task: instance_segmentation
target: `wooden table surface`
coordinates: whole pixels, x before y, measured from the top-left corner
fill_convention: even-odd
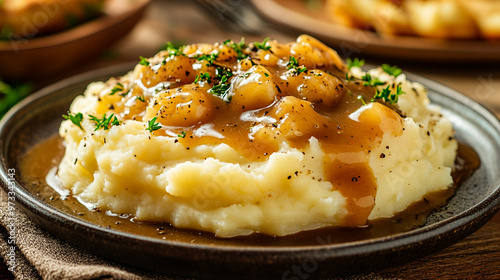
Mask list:
[[[41,87],[77,73],[124,61],[138,60],[139,56],[153,56],[163,42],[170,41],[186,43],[204,42],[211,43],[229,38],[237,40],[244,35],[248,41],[261,41],[266,37],[272,37],[284,43],[293,40],[299,33],[291,31],[284,32],[273,28],[263,31],[258,35],[238,34],[224,29],[218,24],[204,13],[195,5],[194,1],[173,1],[157,0],[152,2],[145,17],[133,31],[124,39],[118,42],[115,46],[93,61],[52,77],[37,81],[33,81],[37,87]],[[483,279],[500,279],[500,214],[497,214],[492,220],[479,230],[460,242],[436,253],[404,265],[392,267],[379,272],[381,276],[389,278],[448,279],[478,278]],[[421,62],[422,63],[398,61],[398,66],[404,69],[432,79],[457,90],[469,96],[500,116],[500,67],[493,65],[450,64]],[[0,279],[13,279],[5,264],[0,261]],[[393,64],[392,61],[381,58],[382,61]]]

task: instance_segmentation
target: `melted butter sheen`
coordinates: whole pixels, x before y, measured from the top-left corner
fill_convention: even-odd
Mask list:
[[[365,224],[374,204],[377,185],[371,169],[368,164],[368,157],[372,148],[378,145],[383,133],[402,134],[402,119],[396,112],[379,103],[370,103],[364,106],[360,99],[372,100],[375,89],[357,82],[345,81],[345,67],[333,51],[310,37],[302,36],[296,42],[285,45],[270,41],[271,50],[248,48],[244,51],[250,58],[238,60],[235,51],[226,45],[192,45],[184,48],[185,56],[174,56],[164,52],[149,59],[150,65],[135,68],[135,80],[115,81],[110,87],[115,86],[119,81],[123,84],[126,94],[109,96],[109,90],[101,93],[101,100],[110,111],[124,121],[131,119],[147,122],[155,117],[163,127],[152,134],[175,137],[186,149],[203,144],[215,145],[223,143],[229,145],[250,161],[263,161],[279,149],[281,143],[286,141],[292,147],[302,149],[307,146],[311,137],[316,138],[327,155],[324,160],[325,180],[332,182],[332,190],[340,191],[347,199],[349,212],[344,223],[350,226],[361,226]],[[217,76],[222,70],[233,73],[228,80],[229,88],[226,95],[218,96],[213,92],[219,82]],[[219,53],[217,60],[213,63],[195,58],[192,53]],[[290,56],[296,57],[300,66],[290,70]],[[195,84],[196,76],[209,74],[210,79],[199,79]],[[139,99],[144,96],[144,102]]]

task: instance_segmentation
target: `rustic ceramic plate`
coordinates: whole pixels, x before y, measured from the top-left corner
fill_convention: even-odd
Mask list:
[[[478,170],[464,183],[459,187],[456,194],[447,205],[431,215],[424,226],[408,232],[368,239],[334,244],[328,244],[329,235],[309,235],[308,241],[281,243],[271,238],[255,239],[249,243],[243,239],[227,240],[214,238],[200,233],[185,231],[171,231],[165,240],[121,231],[84,220],[80,216],[56,207],[36,192],[31,184],[20,179],[23,174],[16,173],[16,201],[29,217],[54,234],[69,242],[87,249],[99,255],[124,263],[160,272],[204,278],[271,278],[296,279],[295,268],[312,277],[341,275],[349,273],[374,270],[408,261],[446,247],[474,232],[484,224],[496,213],[500,205],[500,124],[494,116],[478,104],[455,91],[436,83],[414,75],[408,75],[410,79],[420,82],[428,87],[430,97],[434,103],[443,107],[443,113],[453,122],[458,140],[473,146],[480,158],[481,164]],[[62,114],[66,113],[75,96],[82,93],[89,82],[120,75],[133,68],[133,65],[122,65],[81,75],[58,83],[34,94],[13,108],[0,123],[0,172],[5,190],[8,182],[8,169],[20,170],[20,162],[31,147],[57,134]]]
[[[475,62],[485,62],[500,61],[500,40],[445,40],[406,36],[381,36],[373,32],[360,30],[341,26],[332,22],[322,10],[311,12],[307,8],[304,0],[251,0],[259,13],[272,22],[315,36],[323,41],[328,43],[336,48],[340,55],[350,58],[369,55],[380,57],[387,57],[406,60],[420,61]]]
[[[45,36],[13,41],[0,41],[0,78],[20,78],[24,79],[49,75],[65,69],[71,68],[95,56],[127,34],[136,24],[140,19],[146,7],[150,0],[110,0],[106,2],[103,15],[95,19],[64,31]]]

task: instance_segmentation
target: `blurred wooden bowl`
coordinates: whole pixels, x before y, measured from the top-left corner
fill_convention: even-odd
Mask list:
[[[141,18],[146,7],[151,0],[108,0],[102,16],[64,31],[41,37],[23,40],[0,41],[0,78],[17,78],[28,79],[32,77],[38,78],[56,73],[75,66],[95,56],[124,36],[128,34]]]

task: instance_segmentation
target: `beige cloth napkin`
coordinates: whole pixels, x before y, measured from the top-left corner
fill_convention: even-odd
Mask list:
[[[8,261],[13,258],[15,265],[8,264],[16,278],[20,280],[45,279],[77,280],[82,279],[122,279],[126,280],[149,279],[183,280],[194,279],[160,274],[121,264],[99,257],[74,246],[52,235],[34,223],[14,205],[14,211],[8,211],[7,193],[0,189],[0,245],[0,254],[4,260]],[[370,273],[341,279],[345,280],[386,279],[375,273]],[[16,246],[13,254],[9,243],[10,237],[14,237]]]
[[[16,278],[21,280],[28,279],[62,279],[66,280],[77,279],[175,279],[187,279],[174,276],[163,275],[120,264],[97,256],[73,246],[49,233],[34,223],[14,205],[14,211],[8,211],[7,194],[0,189],[0,233],[2,237],[0,241],[0,253],[5,261],[14,260],[14,265],[8,264]],[[15,255],[11,250],[10,237],[14,237],[15,243]]]

